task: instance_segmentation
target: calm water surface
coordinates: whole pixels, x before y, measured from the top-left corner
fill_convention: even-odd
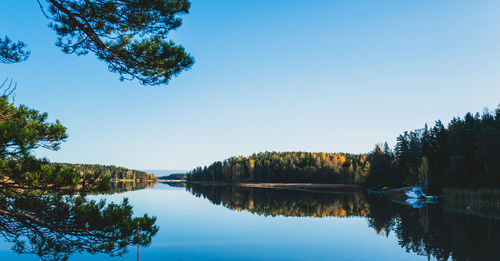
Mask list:
[[[498,253],[500,225],[499,219],[475,216],[444,209],[439,205],[431,205],[418,209],[366,196],[360,193],[338,194],[269,189],[256,189],[222,186],[203,186],[175,187],[164,184],[157,184],[152,188],[109,195],[90,196],[95,199],[105,198],[109,201],[119,202],[126,196],[134,207],[134,214],[139,215],[148,214],[158,217],[156,222],[160,229],[149,247],[140,247],[139,252],[140,260],[429,260],[500,260]],[[35,254],[18,254],[12,251],[13,244],[2,240],[0,244],[0,260],[41,260]],[[76,253],[70,256],[69,260],[121,260],[102,254],[95,255]],[[137,260],[137,246],[131,245],[122,260]]]

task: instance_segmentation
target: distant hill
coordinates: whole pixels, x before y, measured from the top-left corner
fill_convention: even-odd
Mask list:
[[[162,176],[158,178],[160,179],[167,180],[187,180],[189,174],[183,173],[174,173],[166,176]]]
[[[148,173],[152,173],[159,177],[167,176],[171,174],[183,174],[188,172],[187,170],[183,170],[167,169],[160,170],[156,169],[158,170],[141,170]]]

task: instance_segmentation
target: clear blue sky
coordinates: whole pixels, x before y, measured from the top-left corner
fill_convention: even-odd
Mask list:
[[[92,55],[81,57],[63,54],[55,45],[56,35],[49,27],[35,0],[3,0],[0,6],[0,34],[26,42],[33,53],[27,62],[14,65],[0,65],[0,77],[11,77],[18,82],[16,103],[25,104],[49,113],[51,120],[59,119],[68,129],[69,138],[58,153],[41,150],[36,154],[61,162],[111,164],[140,169],[189,169],[235,155],[245,155],[266,150],[283,151],[368,152],[377,143],[387,141],[392,145],[397,135],[440,119],[447,123],[453,116],[461,116],[468,111],[481,111],[485,107],[495,109],[500,100],[500,1],[319,1],[270,1],[266,0],[210,1],[195,0],[181,27],[170,36],[195,56],[196,64],[164,87],[143,87],[137,81],[122,82]]]

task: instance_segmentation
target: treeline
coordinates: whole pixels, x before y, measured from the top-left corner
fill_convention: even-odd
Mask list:
[[[222,162],[218,161],[210,165],[203,168],[199,167],[193,170],[187,178],[191,181],[207,181],[228,182],[232,183],[241,182],[300,182],[333,183],[362,184],[365,178],[368,174],[369,166],[366,155],[342,153],[320,153],[298,152],[264,152],[245,157],[241,156],[228,158]]]
[[[494,113],[486,112],[481,115],[477,113],[475,114],[467,113],[464,118],[454,118],[446,128],[439,120],[432,128],[427,125],[423,128],[401,134],[397,139],[397,143],[392,151],[387,144],[376,145],[375,149],[367,156],[371,166],[366,181],[367,185],[386,185],[390,186],[417,185],[427,186],[431,192],[438,192],[444,187],[466,187],[470,188],[491,187],[500,187],[500,107]]]
[[[500,187],[500,107],[494,112],[486,112],[481,115],[468,113],[462,118],[454,118],[446,128],[441,121],[437,121],[434,126],[405,132],[397,137],[397,143],[392,150],[387,144],[376,145],[374,150],[367,154],[329,153],[287,152],[267,152],[255,154],[247,157],[239,156],[216,162],[203,168],[199,167],[191,171],[188,179],[192,181],[241,182],[301,182],[363,184],[370,186],[389,186],[393,187],[418,185],[426,187],[432,192],[438,192],[445,187],[465,187],[469,188]]]
[[[142,171],[132,170],[120,167],[91,164],[50,163],[47,159],[40,159],[35,157],[32,152],[37,149],[44,148],[57,151],[63,141],[67,138],[66,129],[59,121],[47,122],[48,114],[22,105],[16,106],[10,96],[15,88],[10,81],[8,85],[5,80],[0,86],[0,187],[3,191],[10,189],[16,192],[34,189],[39,189],[57,191],[71,191],[80,190],[105,191],[111,188],[111,179],[156,180],[155,176]]]
[[[119,167],[111,165],[87,164],[81,164],[59,163],[50,163],[57,166],[69,167],[71,168],[82,176],[86,174],[103,176],[108,177],[112,179],[123,179],[146,180],[156,180],[156,175],[152,174],[143,171],[128,169],[123,167]]]

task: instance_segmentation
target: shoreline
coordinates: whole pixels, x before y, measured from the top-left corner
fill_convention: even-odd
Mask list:
[[[136,179],[111,179],[111,182],[138,182],[149,181],[153,182],[153,181],[157,182],[157,180],[152,180]]]
[[[364,187],[360,185],[346,184],[334,184],[312,183],[283,183],[261,182],[233,183],[214,181],[198,181],[176,180],[158,180],[158,182],[171,183],[184,183],[213,186],[230,186],[267,189],[282,189],[308,192],[315,193],[344,193],[365,191]],[[445,193],[441,197],[440,203],[446,211],[472,215],[477,215],[485,217],[493,217],[499,220],[500,206],[497,199],[495,200],[496,206],[487,208],[479,206],[477,202],[467,198],[462,198],[451,197]],[[399,196],[412,187],[391,188],[387,194],[377,194],[373,196],[381,196],[387,200],[398,204],[409,205],[401,200]],[[485,192],[483,190],[464,190],[473,195]],[[451,188],[451,191],[464,191],[463,189]],[[500,188],[489,192],[500,193]],[[480,200],[482,204],[488,203],[488,200]],[[454,198],[457,202],[449,202]]]
[[[338,189],[361,189],[362,187],[358,185],[346,184],[332,184],[310,183],[236,183],[237,186],[247,187],[266,188],[300,188],[304,189],[305,188]]]
[[[234,183],[221,182],[205,181],[175,181],[178,182],[182,182],[194,184],[205,185],[226,185],[242,187],[257,188],[287,189],[296,190],[303,190],[313,192],[338,192],[359,191],[363,190],[363,187],[359,185],[349,184],[334,184],[312,183],[282,183],[262,182]]]
[[[177,180],[161,179],[157,179],[156,182],[165,183],[186,183],[189,181],[183,180]]]

